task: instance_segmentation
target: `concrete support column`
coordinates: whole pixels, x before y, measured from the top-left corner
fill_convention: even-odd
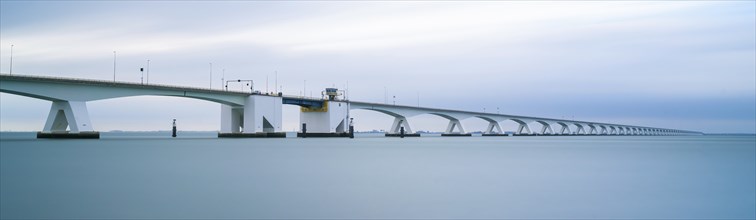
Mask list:
[[[49,112],[43,132],[65,132],[68,127],[71,133],[88,132],[93,132],[94,130],[91,124],[87,109],[86,102],[80,101],[54,101]]]
[[[239,107],[233,107],[225,104],[221,104],[221,124],[220,133],[239,133],[241,132],[240,128],[243,127],[243,115],[244,109]]]
[[[554,134],[554,133],[550,125],[548,124],[541,124],[543,125],[541,131],[540,135],[541,134],[543,135],[547,134],[547,131],[549,132],[548,134]]]
[[[531,134],[531,131],[529,127],[526,123],[520,123],[520,124],[517,130],[517,134],[523,134],[523,130],[527,130],[527,133],[525,134]]]
[[[586,132],[583,126],[579,124],[574,124],[578,127],[577,128],[576,134],[586,134]]]
[[[489,121],[489,124],[485,132],[487,134],[499,134],[503,133],[503,132],[498,122],[494,121]]]
[[[571,134],[571,132],[569,126],[565,124],[561,124],[562,127],[559,133],[563,135],[563,133],[564,135],[566,131],[567,133],[565,134]]]
[[[614,126],[610,127],[610,131],[609,134],[612,135],[617,135],[618,133],[616,127],[612,127]]]
[[[282,125],[282,97],[271,96],[251,95],[246,99],[243,111],[243,127],[244,125],[243,133],[274,132],[280,132]]]
[[[597,134],[597,130],[595,126],[593,125],[589,125],[590,129],[588,132],[589,135],[595,135]]]
[[[329,100],[324,102],[322,108],[318,109],[311,109],[303,107],[300,113],[300,123],[304,123],[307,124],[307,133],[344,133],[348,132],[349,114],[349,103],[342,101]]]
[[[463,134],[465,133],[465,131],[461,123],[458,119],[450,119],[450,120],[447,127],[445,131],[446,134],[458,133]],[[457,132],[454,131],[457,130]]]
[[[395,119],[389,131],[390,134],[399,134],[401,130],[401,127],[404,127],[405,133],[405,134],[409,134],[413,133],[409,123],[408,122],[406,118],[407,117],[402,116],[400,117],[395,117]]]

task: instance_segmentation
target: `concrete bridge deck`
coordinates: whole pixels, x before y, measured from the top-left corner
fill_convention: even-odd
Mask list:
[[[302,129],[315,133],[343,133],[347,131],[350,118],[349,110],[360,109],[376,111],[395,117],[387,136],[396,136],[403,131],[408,134],[413,134],[408,118],[419,115],[428,114],[439,116],[450,121],[444,134],[451,136],[469,136],[460,120],[470,118],[477,118],[490,122],[484,134],[491,136],[504,134],[499,123],[510,120],[520,124],[515,135],[682,135],[701,134],[700,132],[672,129],[563,119],[479,112],[438,108],[387,104],[345,100],[334,98],[326,99],[255,92],[251,87],[249,91],[231,91],[194,87],[99,80],[40,76],[0,74],[0,92],[8,93],[51,101],[52,105],[43,133],[94,133],[85,102],[113,98],[148,95],[184,97],[205,100],[221,104],[221,133],[231,134],[238,133],[273,133],[281,131],[281,105],[286,104],[302,106],[300,121],[303,125]],[[529,127],[533,124],[540,125],[541,131],[532,131]],[[269,135],[246,135],[250,136],[271,136]]]

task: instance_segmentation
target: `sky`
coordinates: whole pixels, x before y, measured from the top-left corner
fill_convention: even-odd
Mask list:
[[[312,1],[257,2],[249,1],[124,1],[82,2],[72,1],[0,1],[0,73],[10,72],[10,51],[13,44],[13,74],[54,76],[109,80],[113,78],[113,51],[116,51],[116,77],[117,81],[140,82],[139,68],[146,68],[149,59],[149,83],[221,89],[222,79],[252,79],[257,90],[281,91],[285,94],[317,96],[326,87],[348,88],[349,98],[353,100],[532,116],[604,122],[700,131],[710,133],[756,133],[756,1],[536,1],[482,1],[478,2],[432,1],[402,2]],[[179,129],[210,131],[220,128],[220,107],[218,103],[183,98],[143,96],[94,101],[87,103],[94,129],[102,131],[119,130],[139,131],[168,130],[172,119],[177,118]],[[0,131],[37,131],[42,129],[50,107],[50,101],[0,93]],[[377,112],[354,110],[356,130],[388,129],[394,119]],[[408,119],[414,130],[444,131],[448,121],[438,116],[422,115]],[[299,122],[297,106],[284,106],[284,131],[296,130]],[[467,131],[485,130],[487,122],[475,118],[462,121]],[[515,122],[504,122],[504,130],[515,130]]]

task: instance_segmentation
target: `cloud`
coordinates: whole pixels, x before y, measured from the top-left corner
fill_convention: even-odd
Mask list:
[[[0,64],[6,72],[10,44],[15,44],[13,72],[101,79],[112,78],[112,50],[118,51],[118,80],[139,81],[139,70],[150,58],[153,82],[173,85],[208,86],[209,62],[214,62],[213,85],[217,85],[223,68],[227,78],[255,79],[259,86],[275,71],[279,71],[279,83],[287,94],[300,94],[305,79],[309,92],[318,93],[320,88],[350,82],[352,99],[380,102],[384,101],[384,87],[402,103],[414,103],[419,92],[423,105],[479,110],[484,106],[518,106],[522,114],[564,115],[567,109],[590,109],[593,115],[615,112],[614,107],[605,105],[605,96],[625,101],[630,105],[669,109],[686,108],[681,105],[648,100],[689,100],[699,98],[710,105],[736,97],[742,107],[756,90],[756,62],[756,17],[752,2],[508,2],[120,2],[57,2],[48,4],[19,2],[0,2]],[[697,117],[720,118],[716,113],[698,112]],[[639,117],[657,117],[650,113]],[[560,105],[539,105],[543,102]]]

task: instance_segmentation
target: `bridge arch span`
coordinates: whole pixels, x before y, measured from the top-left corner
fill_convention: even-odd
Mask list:
[[[142,96],[162,96],[181,97],[197,99],[233,106],[243,106],[245,103],[245,98],[251,94],[247,93],[240,93],[231,95],[226,92],[213,90],[199,89],[182,89],[164,86],[132,84],[115,86],[107,86],[107,84],[97,84],[93,85],[84,83],[74,83],[65,81],[58,83],[42,84],[31,81],[13,81],[11,82],[3,82],[0,92],[2,92],[51,101],[70,101],[83,102],[127,97]]]
[[[533,120],[530,120],[518,118],[510,118],[506,120],[510,120],[513,121],[519,124],[517,130],[516,128],[515,134],[531,134],[532,132],[528,124],[533,122]]]

